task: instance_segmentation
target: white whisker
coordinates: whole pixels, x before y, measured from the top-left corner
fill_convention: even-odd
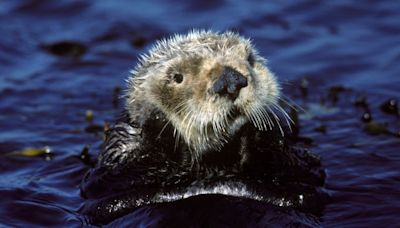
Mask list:
[[[307,112],[304,109],[290,98],[287,96],[283,94],[280,95],[283,96],[278,98],[278,99],[296,111]]]
[[[268,113],[265,109],[261,109],[261,111],[267,120],[270,128],[270,130],[272,130],[274,126],[274,124],[271,118]]]
[[[256,111],[260,119],[263,126],[264,131],[265,130],[268,130],[268,126],[270,126],[270,125],[264,114],[262,110],[264,109],[260,108],[257,108]]]
[[[175,153],[177,149],[179,144],[180,138],[180,133],[175,129],[177,128],[174,128],[174,132],[175,142],[174,147],[174,151]]]
[[[160,137],[163,132],[166,128],[167,126],[170,122],[170,120],[168,120],[164,125],[160,132],[159,133],[157,137],[158,139]]]
[[[282,126],[281,126],[279,117],[274,113],[276,112],[272,112],[274,111],[268,106],[267,107],[268,109],[270,113],[271,113],[275,120],[277,124],[277,126],[278,126],[282,136],[284,136],[284,132]]]
[[[276,109],[283,114],[283,116],[288,127],[291,132],[292,132],[292,128],[291,123],[294,124],[294,122],[291,118],[281,106],[275,104],[274,107]]]
[[[252,108],[252,113],[254,113],[254,115],[253,115],[256,121],[257,125],[260,130],[264,130],[262,123],[262,119],[261,121],[260,116],[258,109],[257,109],[253,107]]]

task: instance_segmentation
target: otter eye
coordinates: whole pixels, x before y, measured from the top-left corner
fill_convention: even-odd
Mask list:
[[[250,66],[252,66],[253,67],[255,63],[255,61],[254,57],[252,53],[251,52],[248,56],[247,61],[249,62]]]
[[[177,73],[173,75],[173,80],[177,83],[179,84],[180,83],[183,81],[183,75],[178,73]]]

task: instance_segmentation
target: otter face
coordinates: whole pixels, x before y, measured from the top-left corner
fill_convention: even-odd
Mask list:
[[[251,121],[259,130],[266,130],[272,127],[274,122],[279,123],[274,110],[283,111],[278,105],[279,93],[279,86],[274,76],[264,64],[265,60],[260,56],[248,40],[229,32],[221,34],[210,32],[198,32],[194,31],[185,36],[176,36],[167,40],[160,41],[150,51],[149,55],[142,56],[141,61],[129,81],[130,85],[128,92],[128,110],[131,115],[138,110],[136,105],[151,104],[166,114],[167,118],[177,131],[178,137],[182,137],[190,148],[198,154],[211,150],[219,150],[246,122]]]

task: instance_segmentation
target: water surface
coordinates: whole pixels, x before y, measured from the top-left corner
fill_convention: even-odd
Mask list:
[[[77,212],[83,201],[79,194],[79,184],[88,167],[78,156],[87,144],[91,154],[96,154],[102,139],[96,128],[88,129],[85,114],[88,109],[94,112],[93,123],[100,126],[115,119],[123,103],[117,99],[130,70],[136,63],[136,57],[148,49],[156,39],[176,33],[183,33],[192,28],[203,28],[223,31],[229,29],[251,38],[263,56],[268,58],[268,65],[282,83],[286,96],[306,109],[300,117],[300,135],[312,139],[311,149],[321,156],[328,175],[325,189],[332,195],[332,202],[327,205],[321,219],[321,226],[332,227],[356,226],[361,227],[385,227],[399,225],[400,201],[400,138],[387,133],[377,134],[363,129],[368,125],[362,121],[363,114],[368,111],[375,122],[385,124],[385,129],[395,133],[400,131],[399,115],[383,112],[380,106],[390,99],[400,100],[400,4],[396,1],[300,1],[277,1],[271,4],[260,1],[193,1],[189,2],[167,1],[138,2],[132,1],[53,1],[30,0],[26,1],[1,1],[0,7],[0,103],[0,224],[7,226],[81,226],[84,222]],[[52,150],[52,156],[33,156],[9,154],[27,148],[40,148],[48,145]],[[368,100],[368,107],[353,104],[364,97]],[[307,82],[307,86],[302,93],[301,86]]]

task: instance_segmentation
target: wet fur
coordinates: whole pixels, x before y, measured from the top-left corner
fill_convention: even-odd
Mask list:
[[[325,175],[318,158],[305,149],[296,147],[289,134],[284,137],[284,130],[281,126],[277,112],[289,121],[287,115],[278,104],[280,97],[279,87],[275,78],[265,65],[264,59],[259,56],[250,41],[230,32],[220,34],[211,32],[195,31],[185,36],[177,36],[158,42],[148,55],[144,55],[129,79],[126,95],[127,102],[125,115],[110,129],[106,132],[106,140],[95,167],[88,172],[81,184],[81,193],[87,200],[80,211],[93,224],[106,224],[115,219],[131,212],[141,206],[173,201],[201,194],[222,194],[258,200],[278,206],[292,208],[316,214],[321,211],[321,194],[320,189],[324,182]],[[248,86],[241,89],[238,97],[234,102],[209,92],[211,86],[226,65],[238,71],[248,79]],[[172,79],[175,72],[184,73],[184,80],[177,84]]]

